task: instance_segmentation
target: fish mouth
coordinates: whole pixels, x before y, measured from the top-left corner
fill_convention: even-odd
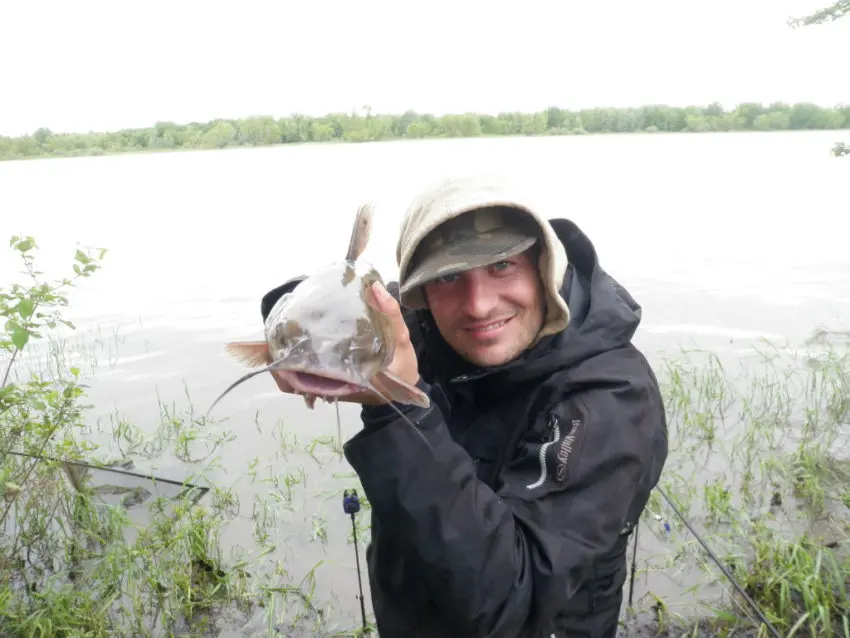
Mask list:
[[[343,380],[334,377],[300,371],[288,370],[280,370],[273,372],[284,381],[294,390],[298,393],[316,395],[322,397],[340,397],[364,390],[362,386]]]

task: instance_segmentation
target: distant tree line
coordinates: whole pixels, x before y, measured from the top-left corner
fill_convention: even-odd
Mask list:
[[[150,128],[126,129],[113,132],[56,133],[42,127],[31,135],[14,138],[0,136],[0,159],[8,160],[43,157],[86,156],[157,150],[205,149],[315,142],[366,142],[396,139],[451,138],[486,136],[529,136],[619,133],[764,131],[850,129],[850,104],[830,108],[808,103],[762,105],[757,103],[743,103],[727,112],[716,102],[707,106],[676,107],[657,105],[629,108],[591,108],[574,111],[553,107],[537,113],[506,112],[495,115],[468,113],[437,116],[408,111],[400,115],[372,113],[368,106],[363,113],[339,113],[316,117],[296,115],[280,118],[260,116],[237,119],[218,119],[204,123],[193,122],[184,125],[160,121]],[[847,152],[836,145],[834,153]]]

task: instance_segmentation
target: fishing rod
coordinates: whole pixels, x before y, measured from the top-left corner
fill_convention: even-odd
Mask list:
[[[193,490],[198,490],[201,494],[192,500],[196,503],[209,491],[210,488],[193,484],[136,472],[110,467],[94,465],[80,461],[61,459],[44,455],[39,455],[11,450],[6,450],[10,454],[32,458],[38,460],[46,460],[68,465],[72,465],[98,471],[109,472],[146,480],[183,487],[185,492],[189,492]]]
[[[660,486],[655,487],[677,516],[693,535],[707,554],[744,599],[775,638],[783,638],[782,635],[768,619],[757,603],[748,595],[744,589],[726,568],[700,535],[694,529],[684,515]],[[637,524],[635,530],[635,536],[629,597],[629,605],[632,606],[632,599],[637,546]]]
[[[343,509],[345,513],[350,515],[352,523],[356,565],[359,589],[359,595],[362,619],[362,624],[364,632],[368,632],[366,617],[359,557],[355,516],[360,510],[360,503],[356,489],[349,490],[345,489],[343,496]]]

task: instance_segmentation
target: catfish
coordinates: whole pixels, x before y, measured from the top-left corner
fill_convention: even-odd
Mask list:
[[[299,283],[292,291],[285,294],[275,303],[264,324],[265,341],[228,342],[224,347],[231,356],[250,367],[263,367],[239,378],[214,401],[207,413],[228,393],[249,378],[265,372],[275,372],[295,393],[303,396],[308,408],[313,409],[317,397],[330,403],[355,392],[372,391],[388,403],[394,402],[428,408],[430,404],[429,396],[388,370],[394,355],[395,336],[390,318],[369,303],[373,283],[385,284],[378,270],[360,259],[370,239],[373,213],[372,205],[367,203],[358,208],[345,258],[322,268]]]

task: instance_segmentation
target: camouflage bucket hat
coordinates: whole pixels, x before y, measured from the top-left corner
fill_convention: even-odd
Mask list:
[[[422,284],[444,275],[498,262],[538,244],[537,266],[545,290],[546,304],[545,322],[537,338],[556,333],[566,328],[570,320],[570,311],[560,292],[568,261],[564,246],[547,219],[546,207],[537,196],[533,196],[504,175],[492,174],[467,174],[439,179],[424,187],[410,203],[402,221],[396,249],[396,257],[399,267],[400,301],[405,307],[413,309],[428,309]]]
[[[412,265],[400,291],[402,295],[411,290],[441,277],[493,264],[521,253],[538,242],[538,233],[535,222],[518,210],[503,206],[489,206],[463,213],[442,223],[431,231],[420,243],[412,260]]]

